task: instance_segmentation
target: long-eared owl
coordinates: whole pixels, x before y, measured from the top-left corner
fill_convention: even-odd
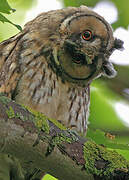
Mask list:
[[[0,44],[0,91],[5,93],[17,102],[26,105],[35,110],[43,113],[49,117],[57,119],[63,124],[70,128],[75,128],[78,132],[85,133],[87,128],[87,121],[89,112],[90,94],[90,89],[89,87],[93,79],[97,78],[102,75],[105,75],[112,78],[116,73],[111,62],[109,61],[109,57],[115,49],[120,49],[123,45],[122,41],[113,37],[113,32],[111,26],[102,17],[85,6],[82,6],[77,8],[73,7],[63,8],[65,9],[51,11],[42,13],[33,20],[26,24],[22,32]]]

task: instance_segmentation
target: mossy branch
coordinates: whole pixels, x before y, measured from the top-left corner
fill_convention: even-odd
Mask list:
[[[86,180],[99,179],[119,179],[124,180],[129,178],[129,163],[120,155],[114,151],[109,151],[104,146],[100,146],[93,142],[84,138],[80,137],[75,133],[67,129],[58,122],[58,121],[47,118],[46,116],[38,112],[34,112],[27,108],[18,104],[6,97],[1,95],[0,98],[0,148],[1,152],[0,159],[4,157],[6,166],[9,162],[9,165],[7,169],[6,175],[0,173],[0,177],[6,177],[6,180],[9,173],[11,172],[14,180],[23,180],[21,179],[29,180],[38,178],[40,179],[44,172],[47,172],[61,180],[72,179],[77,180],[88,179]],[[0,168],[2,168],[1,161],[0,162]],[[8,156],[4,154],[10,154]],[[20,168],[19,163],[21,166]]]

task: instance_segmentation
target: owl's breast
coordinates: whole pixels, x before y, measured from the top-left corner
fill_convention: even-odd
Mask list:
[[[31,61],[27,68],[24,68],[24,71],[20,79],[16,90],[16,94],[15,99],[18,103],[23,104],[35,110],[43,113],[49,117],[58,120],[67,127],[71,128],[75,128],[78,132],[82,132],[82,133],[86,132],[88,114],[89,106],[89,88],[79,88],[75,87],[70,83],[67,82],[63,83],[61,79],[58,76],[58,79],[56,75],[49,67],[48,69],[47,63],[42,63],[40,59],[40,58],[33,61]]]

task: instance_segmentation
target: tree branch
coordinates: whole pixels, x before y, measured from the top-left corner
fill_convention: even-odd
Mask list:
[[[11,172],[13,179],[21,180],[23,179],[27,180],[39,178],[40,179],[43,175],[44,172],[47,172],[61,180],[71,179],[78,180],[86,179],[90,180],[95,179],[104,179],[120,178],[124,180],[129,178],[129,163],[120,155],[114,151],[110,151],[105,148],[94,143],[94,142],[78,136],[77,134],[67,129],[63,126],[57,121],[52,119],[47,118],[46,116],[38,112],[33,112],[29,109],[25,107],[18,104],[6,97],[1,95],[0,98],[0,147],[1,157],[5,159],[6,164],[10,164],[8,171]],[[1,159],[0,162],[1,165]]]

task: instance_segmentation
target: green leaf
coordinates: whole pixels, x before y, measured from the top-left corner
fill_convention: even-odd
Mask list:
[[[8,14],[10,14],[10,13],[15,11],[16,10],[11,8],[6,0],[0,0],[0,12]]]
[[[54,177],[48,174],[47,174],[40,180],[59,180]]]
[[[4,23],[5,22],[9,23],[15,26],[18,30],[22,31],[22,29],[20,25],[15,24],[9,20],[4,16],[0,13],[0,21]]]

